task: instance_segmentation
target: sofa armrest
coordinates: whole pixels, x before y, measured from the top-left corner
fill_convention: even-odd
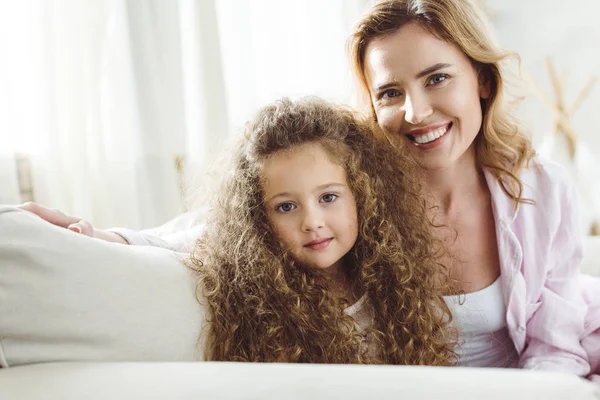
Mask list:
[[[55,398],[65,400],[170,399],[174,400],[201,399],[307,399],[311,400],[341,398],[348,400],[363,400],[371,398],[469,400],[492,399],[560,399],[597,400],[600,395],[600,387],[573,375],[512,369],[388,366],[235,363],[200,362],[179,363],[51,363],[14,367],[0,371],[0,398],[30,400]]]

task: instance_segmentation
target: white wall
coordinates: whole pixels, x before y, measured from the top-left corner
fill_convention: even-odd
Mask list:
[[[518,51],[521,55],[523,73],[528,75],[545,94],[547,99],[554,102],[555,96],[546,64],[546,58],[551,57],[558,75],[566,73],[566,83],[563,87],[565,107],[570,107],[594,74],[600,78],[600,25],[597,18],[600,13],[600,0],[481,0],[491,17],[497,40],[503,48]],[[569,172],[579,192],[583,232],[590,232],[594,224],[600,227],[600,133],[600,79],[593,87],[587,98],[571,120],[572,127],[579,136],[577,152],[574,161],[570,158],[564,136],[552,136],[554,113],[531,90],[519,110],[519,115],[530,130],[536,147],[543,154],[564,165]]]
[[[497,38],[502,47],[518,51],[522,56],[523,68],[545,92],[550,100],[554,100],[554,94],[545,63],[545,58],[550,55],[559,73],[565,68],[568,74],[565,92],[566,105],[570,106],[589,79],[594,74],[600,74],[600,25],[597,18],[600,13],[600,0],[480,0],[487,6]],[[574,126],[585,142],[600,156],[600,80],[572,120]],[[543,103],[534,96],[530,96],[524,103],[521,112],[523,119],[531,129],[535,139],[552,129],[552,113]]]

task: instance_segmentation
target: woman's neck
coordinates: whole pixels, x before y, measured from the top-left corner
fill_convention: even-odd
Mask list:
[[[451,166],[442,170],[428,171],[424,171],[425,186],[425,190],[433,199],[434,204],[439,207],[438,211],[445,215],[453,215],[458,205],[478,199],[488,190],[484,175],[482,170],[477,164],[473,146],[460,158]]]

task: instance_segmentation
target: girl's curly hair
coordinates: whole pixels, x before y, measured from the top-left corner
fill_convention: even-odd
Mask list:
[[[246,127],[244,138],[239,143],[230,174],[225,180],[207,222],[205,233],[197,242],[192,254],[192,267],[198,274],[198,299],[208,303],[209,325],[203,342],[207,359],[225,361],[339,363],[372,363],[422,365],[451,365],[455,359],[453,330],[449,328],[450,312],[441,295],[448,287],[445,268],[436,260],[441,247],[432,234],[425,204],[412,171],[419,168],[373,132],[376,127],[358,120],[353,112],[316,98],[305,98],[298,101],[283,99],[262,109]],[[342,311],[342,305],[318,280],[317,272],[298,264],[276,238],[268,222],[261,189],[261,166],[269,155],[307,143],[320,143],[334,161],[345,167],[349,186],[356,198],[359,228],[358,239],[346,258],[349,278],[367,297],[373,320],[368,332],[369,343],[377,349],[372,355],[362,349],[354,320]]]

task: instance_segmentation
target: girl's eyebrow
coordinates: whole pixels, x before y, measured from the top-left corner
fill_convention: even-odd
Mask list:
[[[321,185],[316,188],[315,187],[315,192],[318,191],[320,191],[329,188],[338,187],[342,188],[348,186],[344,184],[337,182],[331,182],[333,183],[328,183]]]
[[[346,187],[347,185],[337,182],[330,182],[332,183],[327,183],[317,186],[313,192],[316,192],[331,188],[337,187],[342,188]],[[293,193],[287,192],[282,192],[274,195],[266,199],[266,202],[270,202],[277,198],[278,197],[291,197]]]
[[[277,198],[278,197],[290,197],[291,195],[291,194],[287,192],[283,192],[274,195],[268,198],[267,198],[265,202],[270,202]]]

